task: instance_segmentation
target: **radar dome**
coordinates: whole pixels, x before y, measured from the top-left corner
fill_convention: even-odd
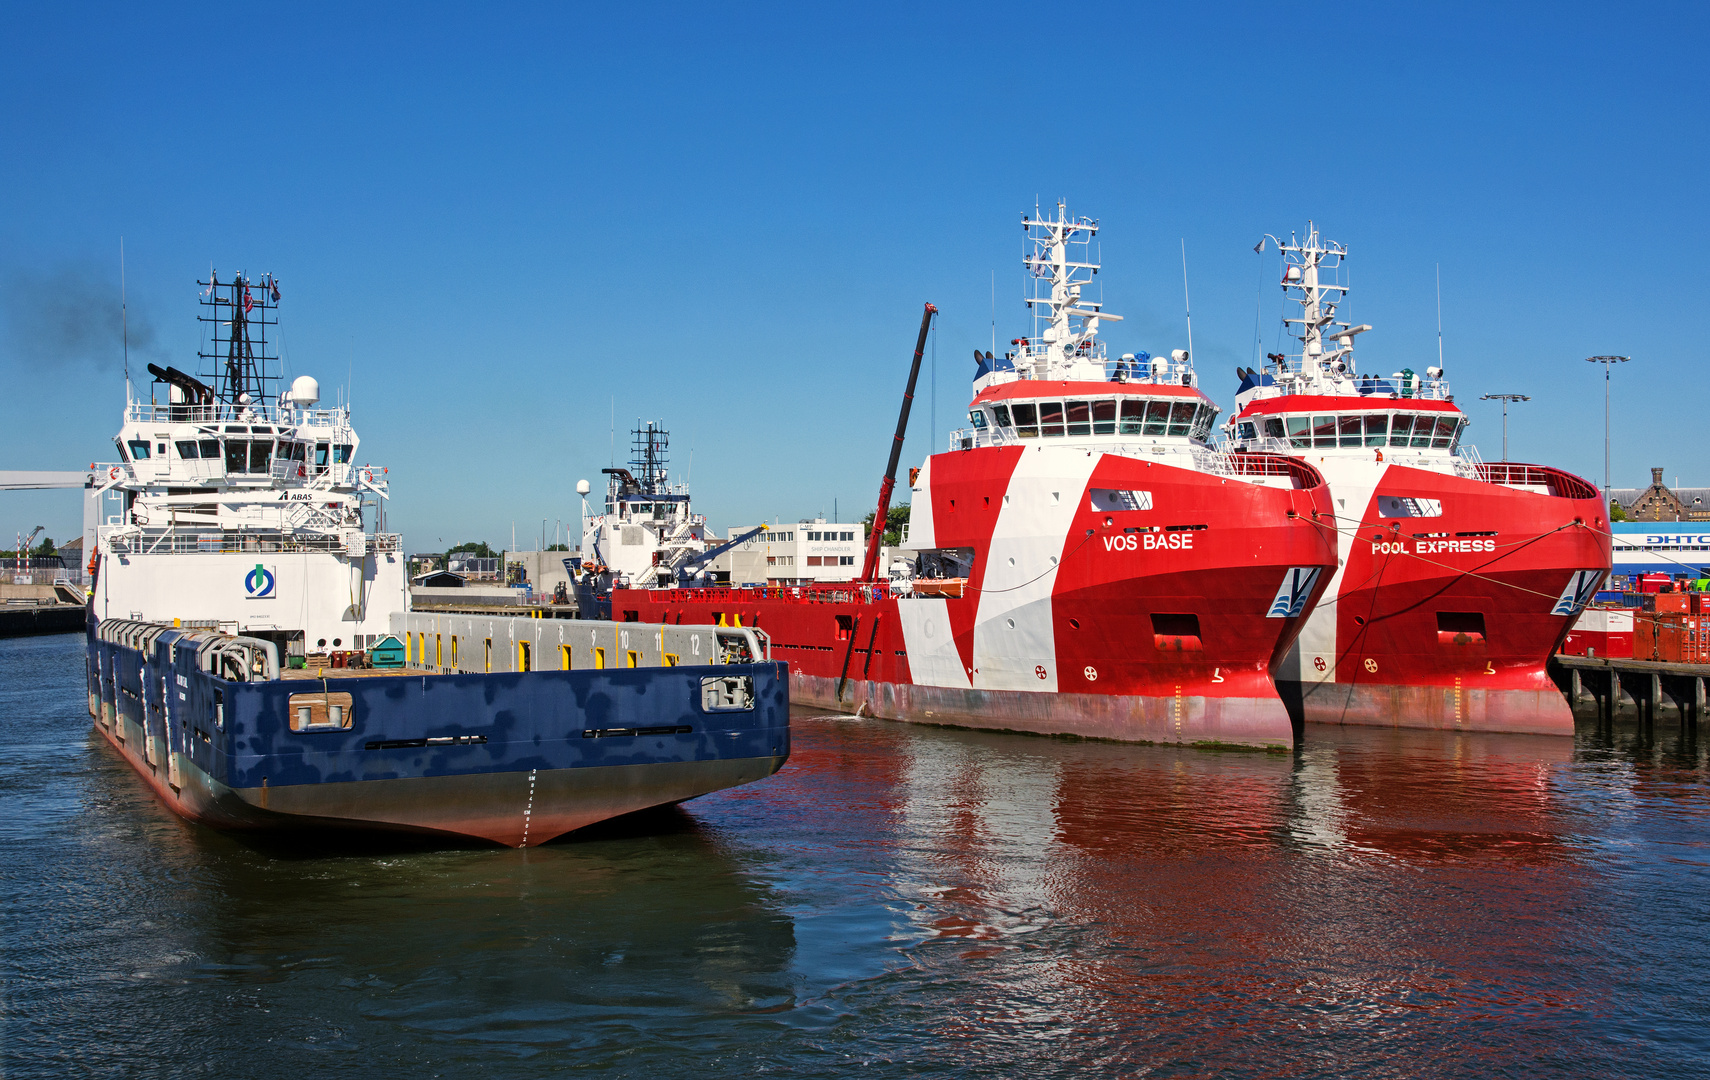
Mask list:
[[[578,495],[585,496],[590,492],[591,488],[589,482],[584,479],[577,482],[576,489]]]
[[[301,405],[309,406],[319,402],[319,390],[318,381],[309,375],[302,375],[293,380],[290,393],[291,399]]]

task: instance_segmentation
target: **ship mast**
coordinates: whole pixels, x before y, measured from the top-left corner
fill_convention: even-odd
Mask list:
[[[1031,276],[1031,287],[1025,301],[1034,316],[1034,338],[1017,342],[1016,366],[1021,373],[1036,378],[1103,378],[1104,348],[1095,340],[1101,320],[1120,321],[1121,317],[1102,312],[1102,301],[1082,297],[1084,291],[1100,268],[1091,246],[1099,227],[1096,220],[1084,217],[1071,219],[1066,214],[1066,203],[1058,202],[1054,219],[1041,215],[1037,209],[1032,217],[1024,216],[1022,223],[1030,244],[1023,261]]]
[[[266,327],[277,325],[277,317],[269,314],[278,308],[278,284],[269,273],[255,283],[240,273],[222,284],[211,269],[209,280],[197,283],[204,286],[201,304],[213,312],[198,316],[199,321],[213,325],[212,342],[197,355],[204,363],[200,374],[213,386],[220,401],[234,408],[252,406],[261,407],[271,400],[270,386],[278,381],[278,354],[270,351]]]
[[[1301,343],[1301,349],[1287,369],[1306,388],[1319,390],[1354,375],[1352,338],[1370,328],[1368,324],[1357,327],[1336,320],[1336,311],[1350,289],[1343,279],[1343,263],[1346,256],[1345,245],[1323,240],[1313,222],[1309,221],[1304,239],[1292,233],[1289,242],[1277,241],[1284,259],[1283,290],[1301,304],[1301,317],[1284,319],[1284,324],[1295,328],[1293,334]],[[1333,346],[1326,348],[1326,330]]]

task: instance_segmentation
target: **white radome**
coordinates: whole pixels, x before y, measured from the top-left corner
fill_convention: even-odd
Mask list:
[[[309,375],[302,375],[294,379],[291,385],[290,396],[293,401],[300,405],[311,406],[319,401],[319,390],[318,381]]]

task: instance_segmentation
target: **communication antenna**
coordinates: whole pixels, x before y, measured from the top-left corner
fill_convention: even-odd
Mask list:
[[[1439,350],[1439,371],[1444,367],[1442,332],[1441,292],[1440,273],[1440,262],[1436,265],[1437,297],[1437,331]]]
[[[122,339],[124,375],[126,381],[127,399],[130,395],[130,383],[128,371],[128,306],[126,296],[125,261],[123,237],[121,235],[121,305]]]
[[[1191,305],[1189,300],[1187,262],[1185,252],[1185,237],[1181,241],[1184,288],[1184,310],[1186,314],[1188,337],[1188,353],[1191,360],[1194,355],[1191,330]]]
[[[991,271],[991,343],[990,348],[995,354],[995,269]]]

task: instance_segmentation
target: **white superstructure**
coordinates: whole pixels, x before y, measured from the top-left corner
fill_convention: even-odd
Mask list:
[[[222,283],[212,272],[202,297],[212,338],[199,377],[151,364],[147,393],[128,382],[123,426],[115,438],[120,460],[94,466],[108,508],[98,528],[99,571],[91,599],[97,619],[120,618],[204,626],[274,640],[284,655],[360,649],[389,632],[391,616],[407,609],[406,571],[398,535],[382,531],[386,469],[358,463],[359,439],[351,425],[349,404],[322,408],[317,380],[301,375],[284,391],[264,335],[279,294],[276,281],[238,276]]]
[[[583,569],[621,586],[644,587],[676,584],[677,570],[708,551],[706,517],[693,512],[686,484],[670,484],[667,472],[668,433],[652,421],[634,430],[631,467],[602,469],[609,479],[603,514],[586,514],[587,481],[580,481],[578,491],[584,498]]]

